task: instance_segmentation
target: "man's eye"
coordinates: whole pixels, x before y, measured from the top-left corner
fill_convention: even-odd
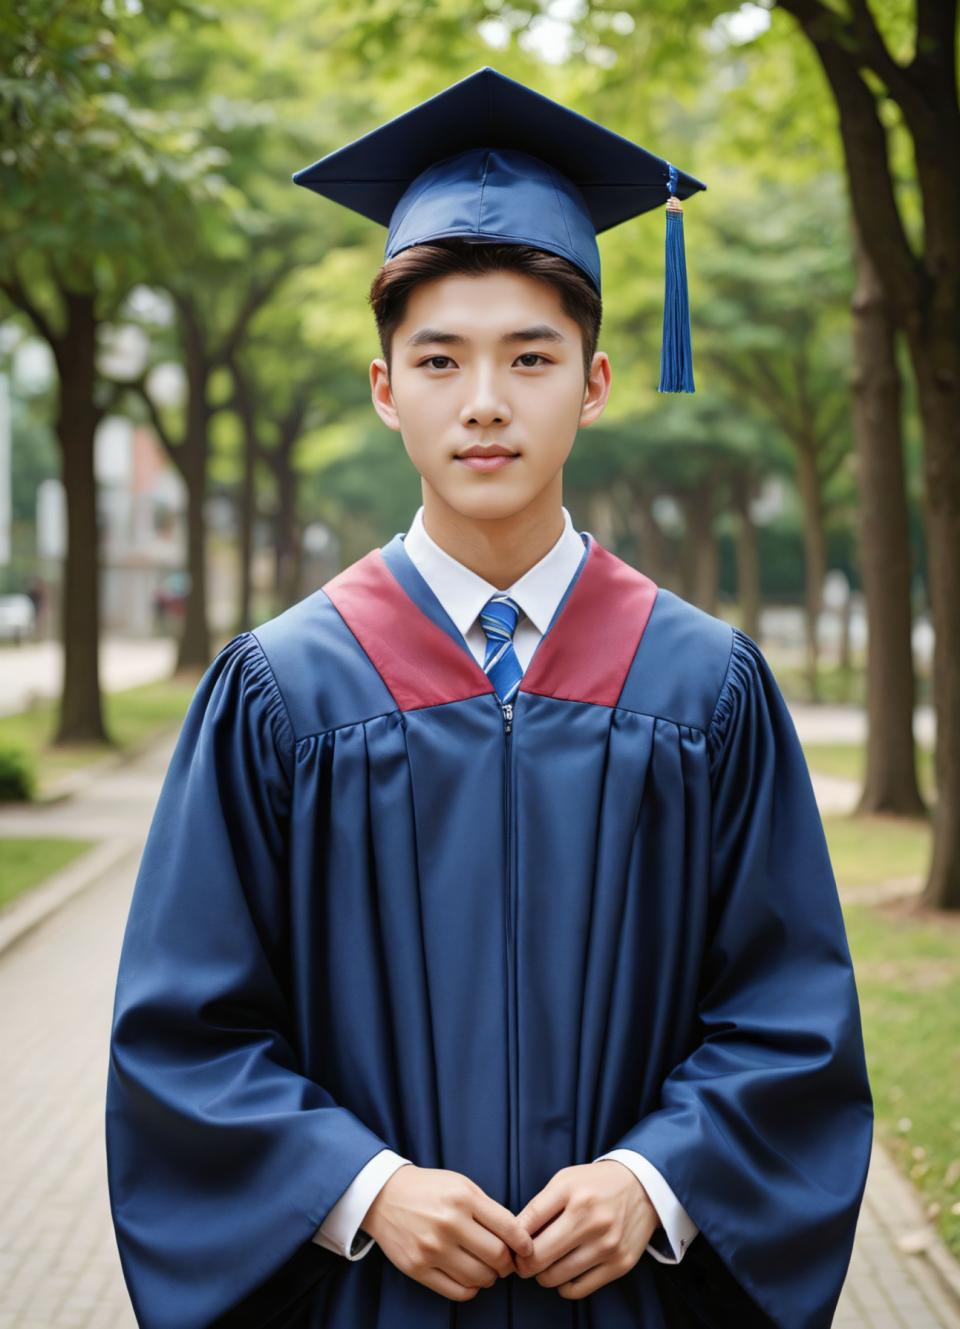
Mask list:
[[[420,367],[427,366],[441,369],[446,368],[448,364],[453,363],[451,357],[439,355],[430,357],[419,363]],[[525,353],[518,357],[518,361],[531,361],[549,363],[548,358],[539,353]],[[536,364],[527,363],[523,367],[536,367]],[[437,365],[438,361],[447,362],[444,364]]]

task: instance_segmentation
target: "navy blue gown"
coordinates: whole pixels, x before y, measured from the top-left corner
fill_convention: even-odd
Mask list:
[[[795,728],[769,666],[753,639],[656,584],[584,533],[585,555],[523,678],[510,724],[489,681],[395,535],[286,612],[227,643],[208,668],[189,707],[149,831],[126,923],[111,1030],[105,1125],[110,1201],[122,1268],[140,1326],[155,1329],[255,1326],[261,1329],[725,1329],[729,1326],[828,1329],[847,1269],[868,1168],[873,1116],[854,975],[822,825]],[[351,1262],[310,1239],[362,1165],[387,1145],[421,1166],[459,1170],[515,1213],[562,1168],[619,1146],[636,1147],[659,1169],[701,1231],[677,1266],[644,1255],[627,1274],[578,1301],[513,1274],[458,1304],[402,1273],[378,1247]]]

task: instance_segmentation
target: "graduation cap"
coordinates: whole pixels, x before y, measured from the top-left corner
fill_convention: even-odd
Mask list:
[[[665,302],[659,392],[694,392],[681,201],[707,185],[603,126],[486,66],[372,131],[293,174],[293,181],[388,227],[384,261],[410,246],[453,236],[477,243],[519,243],[560,255],[581,270],[600,294],[599,233],[666,203]]]

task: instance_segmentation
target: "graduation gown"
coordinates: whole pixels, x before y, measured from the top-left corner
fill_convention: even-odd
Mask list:
[[[585,555],[525,673],[510,715],[396,535],[278,617],[229,641],[209,666],[189,706],[146,841],[123,938],[111,1031],[105,1122],[110,1205],[126,1284],[144,1329],[201,1329],[214,1325],[340,1329],[692,1329],[733,1326],[828,1329],[846,1272],[868,1168],[873,1116],[854,975],[822,825],[795,728],[768,664],[752,638],[659,586],[584,533]],[[310,1239],[366,1161],[387,1146],[422,1166],[460,1170],[515,1213],[562,1168],[620,1146],[640,1150],[661,1172],[701,1231],[677,1266],[643,1256],[627,1274],[578,1301],[513,1274],[459,1304],[404,1275],[378,1247],[351,1262]]]

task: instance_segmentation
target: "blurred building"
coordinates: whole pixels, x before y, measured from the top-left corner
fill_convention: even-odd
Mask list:
[[[151,634],[156,623],[158,596],[176,596],[176,580],[184,566],[186,493],[184,483],[149,429],[119,417],[108,417],[100,427],[96,447],[96,469],[99,486],[98,507],[101,542],[101,606],[103,630],[139,636]]]
[[[157,607],[160,600],[174,598],[184,590],[186,492],[183,482],[149,428],[112,415],[103,421],[97,433],[95,453],[100,541],[100,599],[103,631],[136,637],[151,635],[159,625]],[[62,483],[56,478],[42,483],[37,494],[37,564],[47,597],[40,635],[54,638],[59,632],[61,565],[66,553],[66,512]]]

